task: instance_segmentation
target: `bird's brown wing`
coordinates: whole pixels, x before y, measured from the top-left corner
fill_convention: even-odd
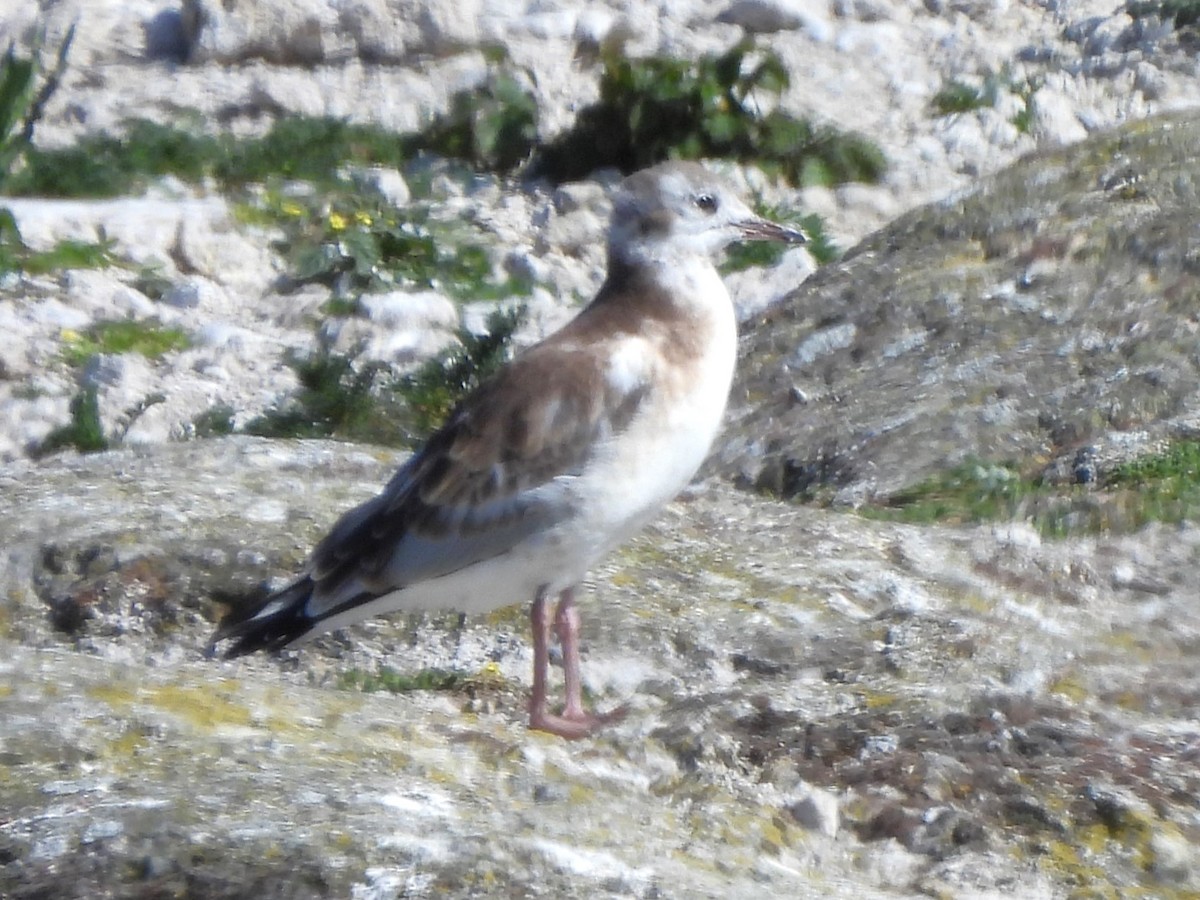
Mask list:
[[[583,349],[544,344],[517,360],[463,402],[428,443],[399,470],[381,494],[344,515],[313,553],[308,573],[316,584],[306,612],[313,617],[347,605],[365,590],[375,596],[427,579],[442,576],[508,551],[533,534],[573,514],[570,480],[581,472],[596,449],[625,428],[643,403],[648,378],[608,378],[604,348]]]

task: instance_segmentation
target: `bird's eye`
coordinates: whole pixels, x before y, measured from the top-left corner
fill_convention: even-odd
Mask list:
[[[697,207],[707,213],[711,213],[715,212],[718,206],[718,202],[714,196],[706,193],[698,195],[695,199],[695,203]]]

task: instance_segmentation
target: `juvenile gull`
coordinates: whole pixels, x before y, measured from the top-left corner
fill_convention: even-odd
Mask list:
[[[582,738],[621,713],[598,715],[584,710],[575,589],[596,562],[640,528],[687,484],[705,458],[721,422],[734,371],[737,335],[733,304],[711,260],[716,252],[737,239],[803,243],[804,234],[756,216],[723,181],[698,164],[673,161],[626,177],[615,193],[608,242],[608,274],[595,299],[566,327],[524,352],[459,404],[438,432],[398,470],[381,494],[345,514],[317,546],[299,579],[259,603],[231,611],[215,633],[211,645],[232,639],[226,657],[290,646],[325,631],[393,610],[453,610],[477,614],[531,599],[534,660],[529,727],[570,738]],[[561,643],[566,705],[556,715],[547,709],[548,646],[551,627]],[[558,598],[552,622],[547,606]]]

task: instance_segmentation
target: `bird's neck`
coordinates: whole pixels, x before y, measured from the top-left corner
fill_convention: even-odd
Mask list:
[[[721,313],[732,307],[729,295],[711,259],[703,254],[677,254],[669,261],[648,260],[638,255],[615,253],[610,247],[607,277],[594,302],[597,306],[613,303],[625,304],[636,300],[645,315],[664,318],[674,318],[681,315],[706,317]]]

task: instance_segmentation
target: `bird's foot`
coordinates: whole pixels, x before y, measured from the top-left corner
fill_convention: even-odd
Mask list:
[[[570,740],[577,740],[591,735],[602,728],[620,721],[627,715],[628,708],[623,706],[602,714],[582,711],[553,714],[545,710],[531,709],[529,724],[530,729],[549,733]]]

